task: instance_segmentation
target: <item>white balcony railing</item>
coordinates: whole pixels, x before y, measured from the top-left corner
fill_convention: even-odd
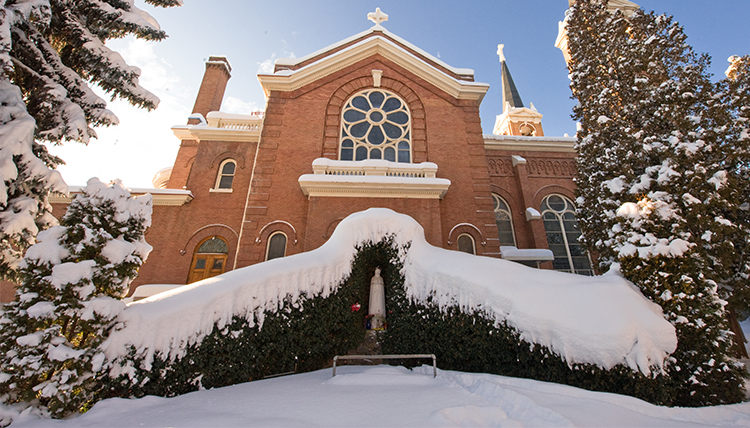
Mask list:
[[[217,112],[210,112],[207,116],[208,127],[223,129],[247,131],[259,131],[263,120],[264,115],[261,110],[250,115],[240,115]]]
[[[376,160],[372,159],[360,161],[340,161],[323,158],[314,159],[312,166],[314,174],[354,176],[379,176],[413,178],[435,178],[438,169],[437,165],[431,162],[425,162],[417,164],[407,163],[399,163],[382,160]]]
[[[430,161],[417,164],[407,163],[399,163],[382,160],[341,161],[324,158],[317,158],[312,163],[313,174],[304,174],[298,179],[304,194],[311,197],[378,197],[397,198],[442,199],[450,186],[450,180],[436,177],[438,166]]]

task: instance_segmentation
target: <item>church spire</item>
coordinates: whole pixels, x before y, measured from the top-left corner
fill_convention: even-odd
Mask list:
[[[542,116],[536,109],[532,103],[529,108],[525,107],[512,78],[503,53],[504,44],[499,44],[497,52],[501,64],[502,82],[503,112],[496,117],[496,122],[493,131],[494,135],[527,136],[534,136],[539,137],[544,135],[541,123]]]
[[[499,57],[501,65],[503,101],[504,110],[507,105],[515,108],[524,107],[523,102],[513,81],[503,53],[504,44],[499,44],[498,47],[497,53]]]

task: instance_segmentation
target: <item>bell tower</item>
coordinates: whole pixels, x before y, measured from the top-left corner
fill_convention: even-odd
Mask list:
[[[497,52],[501,64],[502,84],[503,106],[503,113],[497,116],[495,125],[493,129],[493,134],[498,135],[529,136],[544,136],[541,120],[542,116],[531,103],[529,108],[525,107],[511,76],[503,51],[504,45],[500,44]]]

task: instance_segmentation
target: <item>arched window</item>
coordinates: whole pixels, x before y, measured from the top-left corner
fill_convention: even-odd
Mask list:
[[[506,201],[498,195],[493,193],[492,195],[494,206],[495,220],[498,230],[498,235],[500,246],[516,246],[511,212]]]
[[[193,256],[188,281],[190,283],[221,274],[225,272],[228,250],[228,246],[226,241],[219,237],[215,236],[206,239],[197,246]]]
[[[457,242],[458,246],[458,250],[464,252],[471,254],[476,254],[476,249],[474,239],[470,234],[465,233],[458,236]]]
[[[287,238],[284,233],[279,231],[280,232],[275,232],[269,237],[268,242],[266,256],[266,260],[270,260],[276,258],[284,257],[286,250]]]
[[[236,162],[231,159],[227,159],[220,164],[214,189],[232,189],[233,178],[234,178],[236,167]]]
[[[345,105],[342,112],[342,119],[339,160],[347,160],[384,159],[389,161],[407,163],[411,163],[410,120],[410,115],[407,105],[401,98],[394,94],[380,89],[369,89],[355,94]]]
[[[571,200],[561,195],[553,194],[546,197],[541,203],[542,216],[547,237],[549,248],[554,253],[553,269],[586,275],[593,275],[590,261],[579,242],[581,233],[578,227],[575,215],[575,208]]]

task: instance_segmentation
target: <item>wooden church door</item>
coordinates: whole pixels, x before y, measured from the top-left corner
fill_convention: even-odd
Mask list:
[[[225,272],[228,253],[228,246],[225,240],[218,237],[212,237],[203,241],[197,248],[193,256],[188,281],[190,283],[198,281],[207,278],[219,275]]]

